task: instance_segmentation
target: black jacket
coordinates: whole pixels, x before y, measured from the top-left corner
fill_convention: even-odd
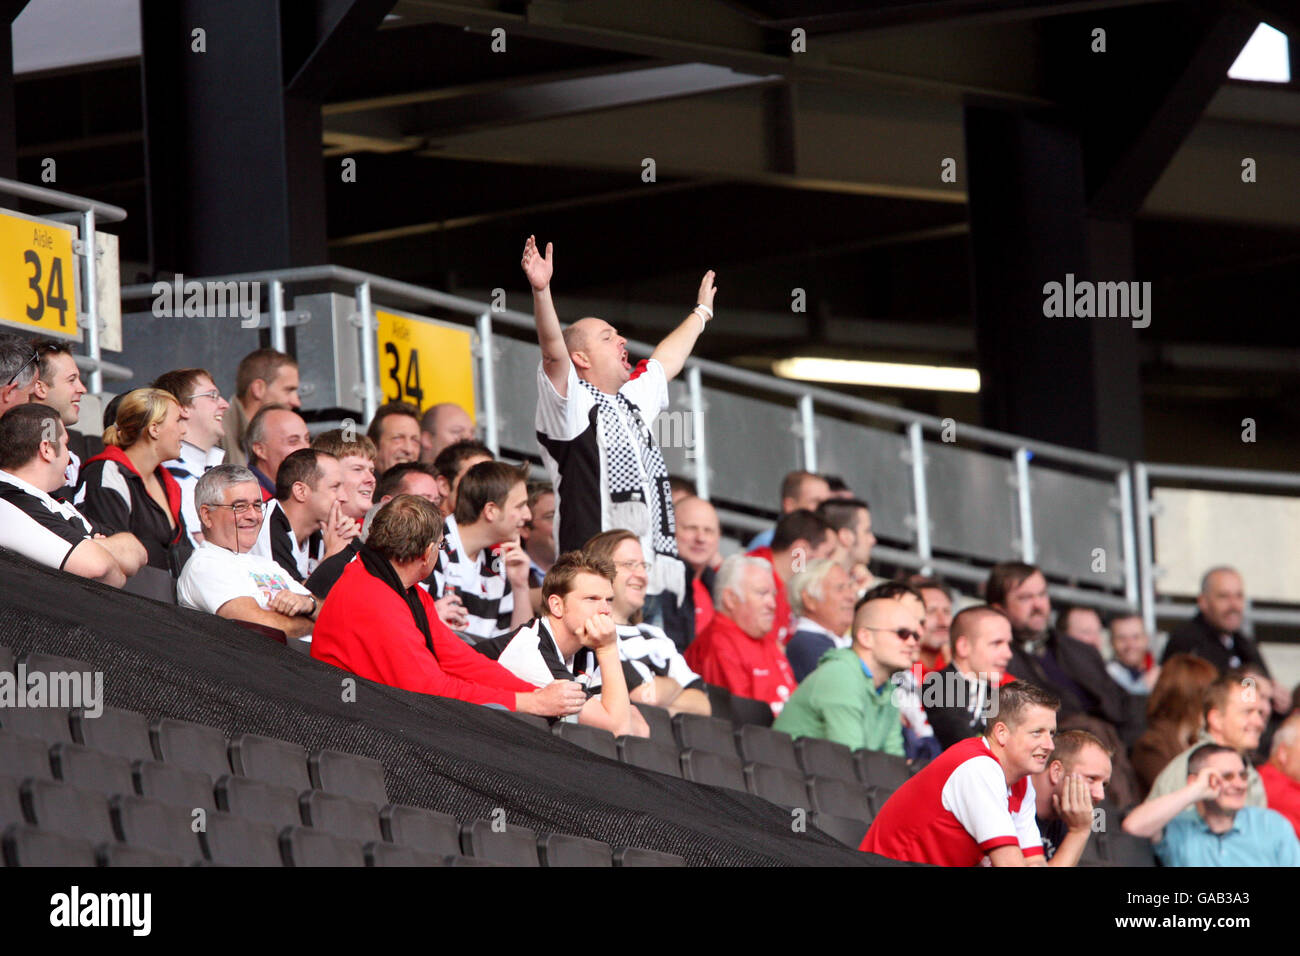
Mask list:
[[[168,499],[172,521],[149,494],[142,479],[121,448],[110,447],[82,465],[77,490],[76,505],[85,516],[118,532],[131,532],[147,549],[149,566],[166,571],[176,578],[193,551],[181,512],[180,486],[161,464],[156,472]]]
[[[1255,664],[1268,676],[1268,670],[1254,641],[1240,632],[1229,635],[1231,646],[1226,648],[1220,637],[1220,632],[1209,623],[1199,610],[1195,617],[1179,626],[1170,637],[1162,657],[1162,664],[1175,654],[1190,654],[1209,661],[1222,673],[1247,664]]]

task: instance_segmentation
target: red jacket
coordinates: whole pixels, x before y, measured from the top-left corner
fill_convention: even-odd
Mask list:
[[[772,564],[775,593],[776,607],[773,627],[770,636],[783,652],[793,634],[793,622],[791,609],[786,594],[786,587],[775,568],[772,548],[764,546],[748,552],[748,556],[762,558]]]
[[[349,563],[325,600],[312,632],[311,656],[367,679],[398,688],[481,704],[499,703],[514,711],[516,692],[530,693],[538,689],[462,642],[442,622],[428,593],[419,587],[419,597],[425,609],[436,655],[431,654],[408,606],[393,588],[371,575],[359,558]]]
[[[693,583],[694,606],[695,616],[695,625],[694,634],[696,638],[707,629],[715,614],[715,610],[709,590],[699,578],[694,578]]]
[[[687,663],[706,683],[725,687],[734,694],[768,702],[774,711],[777,715],[796,687],[796,679],[785,655],[777,645],[771,633],[759,638],[750,637],[732,620],[720,612],[715,614],[709,626],[683,653]]]

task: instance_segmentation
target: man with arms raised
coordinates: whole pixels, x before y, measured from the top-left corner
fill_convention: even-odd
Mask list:
[[[176,480],[181,490],[182,501],[181,510],[191,542],[197,545],[201,539],[200,525],[194,501],[194,492],[198,480],[208,469],[223,462],[226,454],[220,444],[224,433],[224,416],[229,407],[206,370],[198,368],[171,370],[155,380],[153,387],[165,390],[176,397],[186,418],[187,426],[179,457],[163,464]]]
[[[1053,756],[1047,767],[1032,777],[1037,803],[1036,809],[1037,823],[1048,865],[1056,867],[1074,866],[1078,863],[1092,831],[1094,806],[1103,802],[1112,773],[1111,752],[1100,739],[1085,730],[1070,730],[1056,736]]]
[[[994,866],[1047,865],[1035,819],[1036,795],[1030,776],[1044,770],[1052,753],[1058,701],[1050,692],[1018,680],[1000,689],[998,716],[991,720],[987,736],[972,737],[949,748],[901,786],[881,808],[859,849],[898,860],[949,866],[976,866],[986,859]]]
[[[647,622],[663,628],[679,647],[686,647],[695,628],[686,569],[678,555],[668,473],[650,426],[668,403],[668,382],[678,375],[713,313],[714,272],[704,274],[694,306],[682,323],[659,343],[651,357],[632,368],[624,340],[609,322],[593,317],[582,318],[562,330],[551,296],[552,246],[547,244],[545,257],[539,254],[534,237],[528,237],[521,263],[532,287],[538,336],[543,356],[536,381],[539,392],[536,425],[543,458],[557,497],[557,545],[560,552],[578,549],[599,532],[623,527],[639,535],[650,570],[644,617]]]

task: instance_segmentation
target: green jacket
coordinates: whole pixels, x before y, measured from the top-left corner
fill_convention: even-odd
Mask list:
[[[889,680],[878,691],[864,670],[861,660],[852,648],[830,649],[820,658],[817,668],[800,683],[774,723],[774,729],[796,737],[818,737],[832,740],[854,749],[864,748],[904,756],[904,746],[900,713],[892,699],[896,686]]]

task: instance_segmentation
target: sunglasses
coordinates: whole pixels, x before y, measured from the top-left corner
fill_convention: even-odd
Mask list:
[[[18,370],[6,383],[6,387],[14,384],[23,374],[28,368],[39,363],[41,353],[39,349],[33,348],[32,354],[22,366]]]
[[[921,634],[914,630],[906,628],[886,628],[866,626],[864,624],[863,628],[873,631],[887,632],[895,634],[901,641],[915,640],[920,643],[921,638]]]

